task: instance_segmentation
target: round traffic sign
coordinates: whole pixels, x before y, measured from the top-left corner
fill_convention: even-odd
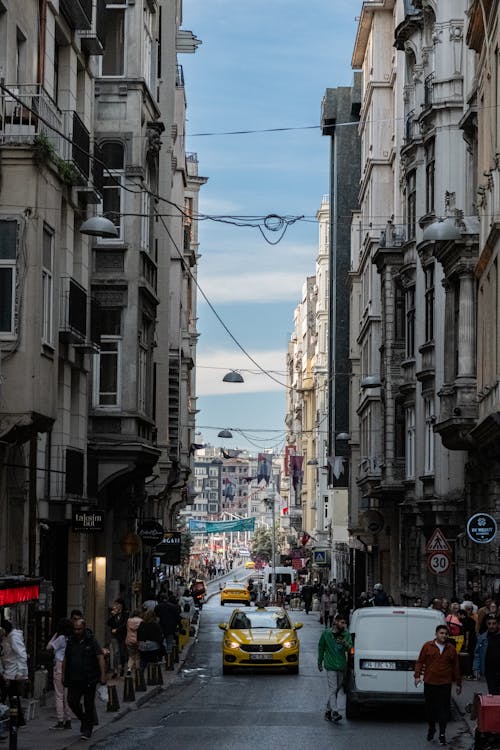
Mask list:
[[[477,513],[470,517],[467,523],[467,536],[473,541],[477,543],[489,543],[495,538],[497,531],[497,522],[492,516],[486,513]]]
[[[451,563],[450,559],[448,555],[442,552],[435,552],[428,556],[428,566],[431,572],[435,574],[442,574],[446,573],[449,569]]]

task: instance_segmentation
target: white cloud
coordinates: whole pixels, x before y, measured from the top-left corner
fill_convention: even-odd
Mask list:
[[[238,273],[236,277],[232,274],[212,275],[204,278],[201,285],[203,290],[213,304],[233,302],[240,303],[252,302],[259,303],[293,301],[299,301],[302,287],[306,276],[301,272],[273,270],[264,273],[257,270],[254,272]],[[202,304],[202,298],[198,301]]]
[[[286,363],[286,353],[283,349],[270,351],[252,351],[251,356],[272,378],[259,371],[255,365],[241,352],[235,352],[234,348],[230,349],[217,348],[197,352],[197,383],[196,387],[198,396],[207,396],[211,395],[253,393],[275,391],[283,391],[286,378],[284,371]],[[240,370],[245,382],[241,384],[223,382],[222,378],[230,370]]]

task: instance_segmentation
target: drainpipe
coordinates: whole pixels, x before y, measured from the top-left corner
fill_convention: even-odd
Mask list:
[[[39,19],[38,42],[37,80],[38,83],[42,88],[44,84],[45,68],[46,46],[47,7],[47,0],[39,0]]]

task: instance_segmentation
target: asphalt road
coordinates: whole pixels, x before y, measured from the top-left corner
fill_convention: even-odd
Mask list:
[[[232,608],[227,605],[221,608],[217,594],[204,605],[198,637],[182,670],[170,687],[138,710],[103,729],[87,747],[102,750],[130,750],[167,747],[181,750],[251,750],[259,748],[278,750],[301,750],[306,746],[318,750],[352,750],[357,747],[366,750],[416,749],[437,747],[437,743],[427,743],[425,739],[426,728],[422,711],[394,709],[372,712],[355,722],[328,723],[323,718],[326,693],[326,675],[318,672],[316,664],[316,647],[321,627],[316,613],[291,612],[292,619],[304,622],[304,628],[299,631],[301,642],[300,675],[254,671],[222,676],[220,647],[222,635],[217,623],[228,620]],[[456,750],[470,750],[472,742],[462,721],[452,721],[448,732],[449,746]]]

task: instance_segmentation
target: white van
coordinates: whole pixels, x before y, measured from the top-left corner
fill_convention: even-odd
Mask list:
[[[290,597],[292,583],[296,582],[297,578],[297,572],[293,567],[287,566],[276,566],[275,570],[276,576],[276,588],[284,590],[284,591],[286,597]],[[267,595],[271,595],[272,587],[272,567],[266,566],[263,572],[263,590]]]
[[[346,717],[353,720],[359,714],[361,707],[391,702],[400,703],[423,703],[423,685],[414,686],[414,669],[416,660],[423,643],[434,638],[436,626],[444,622],[444,615],[436,610],[421,608],[409,608],[392,606],[362,608],[354,611],[349,628],[353,642],[353,647],[346,682]]]

